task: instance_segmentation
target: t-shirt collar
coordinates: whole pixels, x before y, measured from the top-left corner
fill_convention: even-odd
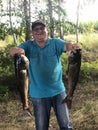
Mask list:
[[[49,39],[49,37],[46,41],[45,46],[49,44],[50,44]],[[35,40],[33,41],[34,45],[38,45],[37,44]]]

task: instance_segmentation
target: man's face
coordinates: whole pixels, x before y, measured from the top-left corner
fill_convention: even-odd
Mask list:
[[[35,27],[34,28],[32,31],[32,32],[34,39],[38,42],[44,42],[48,39],[47,38],[48,33],[47,28],[42,25],[38,25]]]

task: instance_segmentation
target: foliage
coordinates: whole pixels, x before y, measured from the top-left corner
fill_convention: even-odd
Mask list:
[[[95,22],[80,22],[79,25],[79,32],[82,33],[90,33],[94,32],[94,28]]]
[[[10,47],[15,45],[9,45],[11,44],[8,45],[4,48],[0,48],[0,62],[1,60],[0,65],[0,85],[1,83],[0,88],[0,101],[6,102],[9,98],[9,85],[11,88],[11,85],[13,82],[14,81],[10,79],[12,79],[11,76],[11,74],[12,76],[14,72],[13,69],[14,71],[13,59],[9,56],[8,52]]]
[[[9,97],[9,90],[8,86],[0,86],[0,102],[7,102]]]
[[[96,21],[94,25],[94,28],[95,32],[98,32],[98,21]]]
[[[2,23],[0,23],[0,39],[4,40],[5,38],[7,29],[6,24]]]
[[[1,60],[0,65],[0,75],[5,75],[8,74],[6,75],[11,74],[13,73],[13,59],[9,56],[8,52],[10,47],[14,45],[7,45],[7,47],[3,48],[4,49],[0,48],[0,62]]]
[[[65,53],[63,53],[61,57],[61,60],[63,72],[65,75],[67,68],[67,61],[68,55]]]
[[[80,40],[83,45],[83,46],[86,50],[95,51],[97,52],[98,48],[98,43],[97,45],[98,41],[98,34],[96,33],[85,33],[82,35]],[[94,53],[93,51],[92,53]]]
[[[63,32],[64,30],[64,34],[68,35],[69,34],[75,34],[76,26],[74,23],[67,21],[64,23],[62,24],[64,25],[62,25],[64,29]]]
[[[87,81],[89,80],[93,80],[93,81],[97,79],[98,77],[97,78],[98,74],[98,60],[90,63],[88,62],[82,62],[81,69],[81,75],[80,76],[82,81],[86,81],[85,80]]]

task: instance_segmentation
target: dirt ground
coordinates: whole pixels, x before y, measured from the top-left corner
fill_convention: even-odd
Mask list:
[[[69,111],[71,120],[74,128],[74,130],[98,130],[98,81],[91,81],[89,82],[83,83],[79,83],[77,86],[77,88],[74,94],[73,102],[72,105],[72,109]],[[13,93],[13,96],[9,98],[9,100],[5,102],[1,102],[0,105],[0,130],[35,130],[34,116],[31,117],[29,116],[22,110],[21,103],[17,95]],[[51,109],[51,116],[50,121],[49,130],[59,130],[59,129],[54,112]],[[32,105],[30,100],[30,108],[33,114],[33,110]]]

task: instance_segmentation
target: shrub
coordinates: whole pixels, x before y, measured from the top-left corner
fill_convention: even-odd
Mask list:
[[[7,47],[2,49],[1,47],[0,52],[0,62],[1,60],[0,65],[0,75],[2,74],[6,74],[4,75],[8,74],[6,75],[13,73],[13,68],[14,70],[13,65],[13,60],[9,55],[8,53],[9,49],[12,45],[8,45]]]

